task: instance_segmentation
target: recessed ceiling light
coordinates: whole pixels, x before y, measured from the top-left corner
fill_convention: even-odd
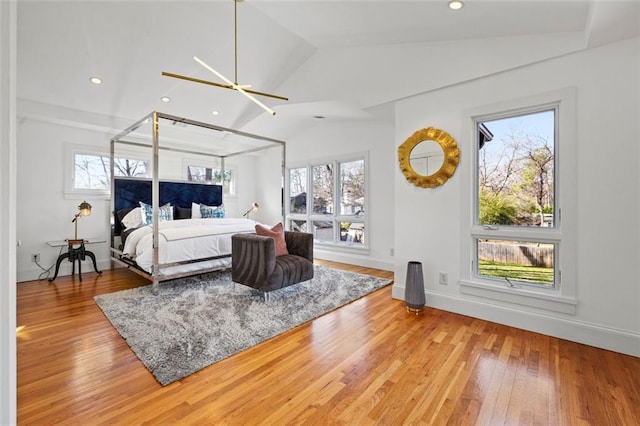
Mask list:
[[[458,10],[462,8],[463,8],[464,4],[461,0],[451,0],[449,3],[449,8],[453,10]]]
[[[91,77],[90,79],[91,83],[98,85],[100,85],[102,82],[101,78],[97,77]]]
[[[162,98],[161,96],[161,101],[165,103],[168,103],[172,100],[167,96],[163,96]]]
[[[213,110],[212,113],[212,115],[216,116],[219,115],[219,111],[215,110]]]

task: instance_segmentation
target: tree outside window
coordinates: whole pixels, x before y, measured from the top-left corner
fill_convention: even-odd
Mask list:
[[[290,213],[301,214],[306,214],[307,210],[307,167],[301,168],[290,169],[288,174],[289,180],[289,209]]]
[[[74,156],[74,189],[85,190],[109,190],[111,180],[110,173],[110,157],[102,155],[76,153]],[[148,177],[148,161],[120,158],[114,159],[114,176],[143,177]]]
[[[365,185],[364,160],[358,160],[356,161],[344,162],[340,163],[341,200],[341,215],[359,215],[364,213],[365,189]]]
[[[333,199],[334,195],[334,169],[333,164],[325,164],[321,165],[313,166],[312,170],[313,194],[313,212],[317,214],[322,214],[331,215],[334,211],[334,203]]]

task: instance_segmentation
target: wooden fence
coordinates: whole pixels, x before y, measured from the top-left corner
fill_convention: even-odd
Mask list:
[[[554,257],[553,246],[546,245],[538,246],[531,244],[508,244],[489,241],[480,241],[478,244],[478,255],[480,260],[540,267],[554,268]]]

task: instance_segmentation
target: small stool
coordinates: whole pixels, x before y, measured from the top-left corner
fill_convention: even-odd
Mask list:
[[[405,286],[405,302],[407,311],[414,313],[417,315],[423,310],[426,302],[425,298],[423,274],[421,262],[413,261],[408,262]]]

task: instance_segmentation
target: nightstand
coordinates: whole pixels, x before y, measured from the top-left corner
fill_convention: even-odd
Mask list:
[[[49,283],[55,280],[58,274],[61,262],[65,259],[72,263],[72,277],[75,273],[75,262],[78,261],[78,272],[79,280],[82,281],[81,268],[81,262],[84,261],[87,256],[92,260],[95,272],[101,274],[102,272],[97,269],[96,259],[94,254],[90,251],[85,249],[85,245],[106,242],[105,240],[95,239],[69,239],[71,240],[51,241],[46,243],[52,247],[68,247],[67,252],[61,254],[58,258],[56,264],[55,273],[53,277],[49,279]]]

